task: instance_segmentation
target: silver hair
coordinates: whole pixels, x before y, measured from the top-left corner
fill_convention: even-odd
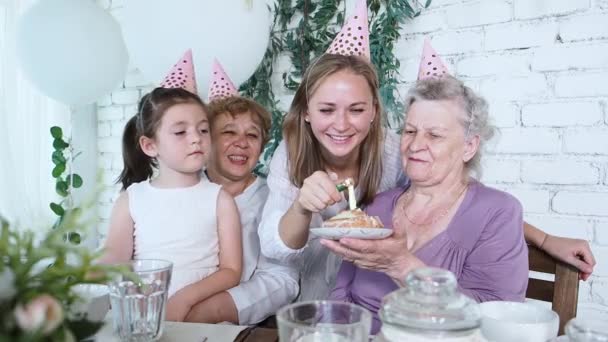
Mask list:
[[[482,174],[481,161],[484,144],[493,137],[497,129],[490,123],[488,103],[484,98],[478,95],[470,88],[465,86],[463,82],[451,76],[445,76],[440,78],[431,78],[418,81],[409,91],[404,102],[406,117],[410,106],[417,100],[454,100],[462,106],[465,116],[458,119],[464,129],[465,140],[475,136],[479,136],[479,146],[478,150],[472,159],[465,163],[465,167],[469,174],[480,179]]]

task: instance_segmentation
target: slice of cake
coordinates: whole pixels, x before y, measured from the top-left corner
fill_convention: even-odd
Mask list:
[[[335,216],[323,222],[323,227],[338,228],[384,228],[384,227],[378,216],[369,216],[364,213],[361,209],[357,209],[353,210],[345,210],[339,213]]]

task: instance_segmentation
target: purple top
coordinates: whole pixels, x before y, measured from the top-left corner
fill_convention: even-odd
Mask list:
[[[524,240],[523,227],[522,207],[518,200],[509,194],[486,186],[473,179],[463,200],[447,228],[429,241],[413,254],[427,265],[446,269],[454,273],[458,281],[459,290],[479,302],[495,300],[524,301],[528,278],[528,251]],[[372,334],[376,334],[380,327],[378,312],[383,297],[399,287],[387,274],[358,268],[353,263],[344,261],[338,273],[335,287],[330,295],[330,299],[352,302],[367,308],[373,313]],[[365,210],[369,215],[379,216],[385,227],[392,229],[392,216],[398,198],[408,186],[393,189],[379,194]]]

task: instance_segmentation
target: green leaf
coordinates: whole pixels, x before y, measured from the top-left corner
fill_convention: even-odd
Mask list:
[[[430,5],[432,1],[433,0],[427,0],[425,4],[425,8],[428,8]]]
[[[67,183],[68,184],[69,184],[74,188],[79,188],[83,185],[83,181],[80,175],[76,174],[72,174],[74,175],[68,175],[66,179]]]
[[[61,163],[61,164],[56,165],[54,169],[52,171],[52,175],[55,179],[56,178],[60,177],[63,172],[65,171],[66,167],[65,163]]]
[[[73,232],[69,233],[68,234],[68,241],[72,243],[72,244],[79,245],[81,242],[81,238],[80,234]]]
[[[58,150],[57,150],[52,153],[52,162],[56,165],[61,164],[66,162],[66,160],[64,156],[62,151]]]
[[[55,189],[57,194],[63,197],[67,197],[68,195],[68,183],[63,181],[57,181],[56,183],[56,187]]]
[[[57,150],[62,150],[70,146],[69,145],[69,144],[62,139],[60,137],[59,139],[55,139],[53,142],[53,147]]]
[[[99,322],[94,322],[87,320],[86,317],[69,320],[66,322],[68,327],[74,335],[76,342],[90,337],[100,330],[103,327],[104,323],[103,321]]]
[[[53,202],[51,202],[50,205],[51,210],[58,216],[63,216],[65,212],[65,211],[62,206]]]
[[[60,127],[56,126],[53,126],[50,128],[50,132],[53,138],[57,139],[61,139],[63,135],[62,130]]]

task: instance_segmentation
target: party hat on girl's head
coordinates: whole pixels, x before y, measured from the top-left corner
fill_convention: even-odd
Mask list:
[[[160,86],[164,88],[182,88],[192,93],[197,94],[197,89],[191,49],[190,49],[185,52],[183,56],[171,69],[163,81]]]
[[[349,55],[361,56],[370,62],[369,32],[367,10],[367,0],[358,0],[354,15],[349,18],[331,44],[326,53],[330,54]]]
[[[214,59],[210,81],[208,95],[209,93],[209,102],[227,97],[234,96],[239,96],[238,91],[231,79],[230,79],[217,59]]]
[[[429,39],[425,38],[422,56],[419,68],[418,80],[422,80],[428,78],[437,77],[441,77],[445,75],[450,75],[447,68],[437,53],[431,45]]]

